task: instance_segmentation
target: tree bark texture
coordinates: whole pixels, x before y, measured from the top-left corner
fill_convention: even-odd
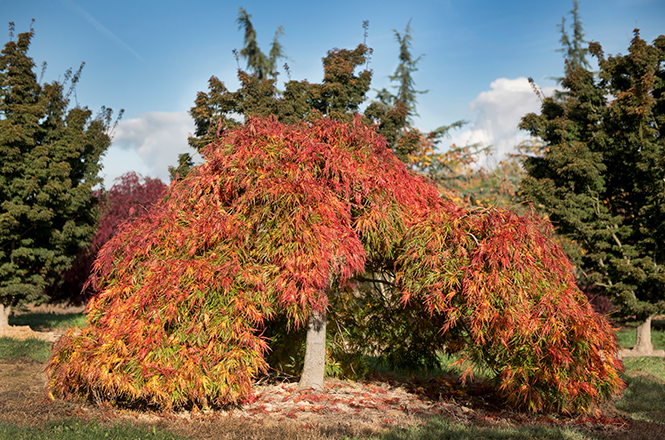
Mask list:
[[[324,386],[326,335],[326,315],[325,310],[321,313],[313,311],[308,324],[306,339],[306,347],[303,371],[298,387],[301,389],[310,389],[323,390]]]
[[[619,350],[620,357],[665,357],[665,350],[655,350],[651,341],[651,323],[652,317],[650,316],[641,324],[636,328],[636,344],[631,350]]]
[[[651,322],[652,318],[651,316],[646,319],[646,321],[638,326],[636,330],[636,343],[632,350],[637,351],[635,352],[649,353],[653,352],[654,347],[651,341]]]
[[[8,322],[8,318],[11,310],[11,306],[7,306],[0,304],[0,328],[7,327],[9,326]]]

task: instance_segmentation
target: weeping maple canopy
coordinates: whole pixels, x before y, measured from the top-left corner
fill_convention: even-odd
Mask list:
[[[435,186],[407,169],[387,147],[385,140],[357,117],[349,125],[323,118],[308,123],[282,124],[271,118],[250,118],[245,125],[223,132],[204,152],[206,162],[172,185],[164,199],[144,216],[127,225],[99,251],[90,283],[100,293],[89,302],[86,327],[59,340],[47,368],[51,393],[60,397],[84,396],[119,402],[142,402],[164,408],[204,405],[220,406],[241,403],[251,395],[252,380],[266,369],[267,342],[261,334],[262,325],[279,311],[297,324],[303,324],[312,311],[327,307],[328,296],[370,267],[391,268],[401,301],[422,303],[424,313],[446,316],[444,331],[456,331],[466,339],[469,359],[486,364],[497,373],[498,389],[514,403],[534,409],[583,410],[621,389],[614,334],[605,319],[594,313],[575,285],[569,261],[551,238],[551,231],[539,219],[496,210],[466,211],[439,197]]]

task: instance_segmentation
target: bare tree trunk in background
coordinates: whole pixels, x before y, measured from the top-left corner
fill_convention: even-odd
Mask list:
[[[306,338],[306,348],[303,371],[298,387],[301,389],[310,389],[323,390],[324,386],[326,335],[326,313],[324,309],[323,313],[313,312],[309,320]]]
[[[650,316],[641,324],[636,328],[636,344],[631,350],[620,350],[618,354],[622,357],[665,357],[665,350],[655,350],[651,341],[651,325],[652,317]]]
[[[652,318],[651,316],[646,319],[646,321],[638,326],[636,330],[636,343],[633,349],[634,351],[647,354],[652,353],[654,348],[651,339],[651,322]]]
[[[0,304],[0,328],[7,327],[9,326],[8,322],[8,318],[11,310],[11,306],[7,306]]]

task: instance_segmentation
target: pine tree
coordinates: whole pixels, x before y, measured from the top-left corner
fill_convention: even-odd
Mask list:
[[[565,17],[562,17],[562,23],[558,26],[561,33],[561,37],[560,41],[563,47],[557,51],[564,53],[565,58],[570,66],[570,68],[574,70],[580,67],[588,69],[591,67],[586,57],[589,54],[588,43],[584,38],[585,34],[579,13],[579,0],[573,0],[573,8],[569,13],[572,17],[573,21],[572,28],[572,38],[568,34],[566,30],[566,22]]]
[[[10,41],[6,43],[0,55],[0,155],[2,162],[0,169],[0,313],[0,325],[6,325],[10,308],[46,300],[44,289],[46,285],[53,283],[58,273],[68,268],[80,250],[90,244],[98,219],[97,200],[92,194],[92,188],[101,182],[98,174],[101,168],[100,159],[110,144],[111,109],[104,109],[96,119],[90,110],[78,106],[68,109],[69,97],[80,76],[81,68],[75,73],[69,70],[62,81],[39,85],[34,69],[34,62],[27,54],[35,30],[19,34],[17,39],[13,40],[13,24],[10,24]]]
[[[563,85],[568,92],[568,99],[560,101],[547,97],[542,104],[541,114],[529,114],[523,118],[520,127],[543,140],[545,148],[540,156],[527,159],[525,165],[528,174],[521,186],[523,193],[541,209],[548,213],[558,232],[568,239],[567,251],[579,269],[581,282],[595,287],[609,296],[620,308],[619,316],[645,322],[643,337],[638,337],[637,352],[651,352],[653,347],[647,339],[650,316],[665,311],[665,250],[662,245],[665,238],[665,74],[665,36],[659,36],[651,46],[639,37],[636,29],[628,54],[605,58],[600,45],[594,42],[590,46],[591,53],[598,59],[600,69],[599,80],[584,67],[569,68]]]
[[[416,107],[417,103],[417,95],[427,93],[427,89],[423,91],[416,90],[412,74],[418,70],[417,65],[423,55],[414,58],[411,52],[411,29],[409,20],[403,34],[393,29],[396,39],[399,44],[399,63],[394,73],[389,78],[391,82],[396,82],[393,88],[397,89],[397,94],[391,93],[388,89],[384,88],[377,92],[377,99],[369,104],[364,112],[364,116],[375,125],[377,131],[385,137],[396,156],[412,169],[435,178],[434,174],[438,174],[449,165],[449,159],[456,157],[458,152],[465,151],[477,150],[477,145],[459,149],[449,154],[441,154],[436,152],[436,145],[454,129],[460,128],[465,125],[466,121],[460,120],[448,125],[443,125],[428,133],[423,133],[413,126],[413,117],[418,115]],[[469,154],[463,160],[471,160],[473,154]]]

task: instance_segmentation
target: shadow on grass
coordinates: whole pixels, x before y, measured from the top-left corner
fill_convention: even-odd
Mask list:
[[[594,438],[575,430],[566,428],[535,426],[524,426],[512,428],[504,428],[469,426],[452,422],[441,418],[428,421],[422,426],[406,429],[396,429],[382,436],[380,440],[465,440],[478,439],[501,440],[584,440]]]
[[[623,378],[627,383],[628,387],[625,391],[621,400],[615,405],[619,409],[628,412],[634,419],[643,420],[665,424],[665,382],[659,380],[650,376],[647,375],[643,376],[630,376]]]
[[[58,329],[64,329],[68,327],[81,327],[85,325],[85,315],[81,313],[65,313],[61,314],[50,312],[42,312],[38,313],[28,313],[17,315],[11,315],[9,318],[9,325],[16,326],[28,326],[35,331],[44,331]]]
[[[41,339],[31,338],[20,340],[8,337],[0,337],[0,359],[9,360],[33,360],[40,363],[46,362],[50,356],[51,343]]]

